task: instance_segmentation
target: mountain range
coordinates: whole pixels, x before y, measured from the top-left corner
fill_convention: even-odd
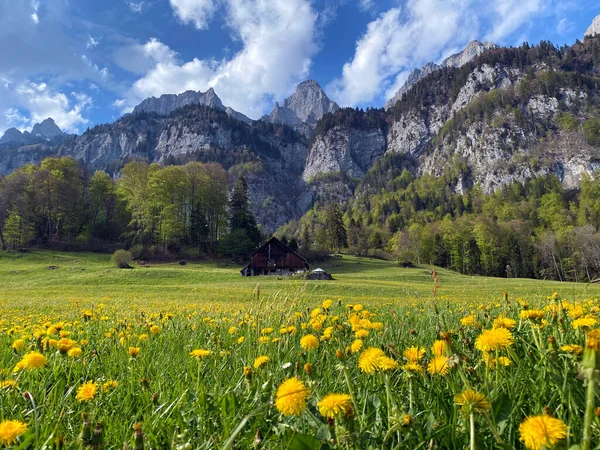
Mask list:
[[[577,188],[584,173],[592,175],[600,169],[600,15],[591,24],[583,41],[558,48],[545,41],[536,46],[523,45],[517,48],[503,48],[491,43],[472,42],[462,51],[437,64],[431,63],[412,72],[405,84],[382,109],[362,109],[342,108],[330,99],[316,81],[308,80],[298,86],[296,92],[280,104],[276,103],[271,113],[255,121],[224,105],[213,88],[203,93],[193,91],[147,99],[114,123],[95,126],[79,136],[64,134],[50,118],[35,126],[30,133],[10,128],[0,140],[0,174],[7,174],[25,163],[38,163],[42,158],[53,155],[77,158],[91,170],[105,170],[116,177],[127,161],[138,158],[163,164],[178,164],[192,160],[221,163],[233,179],[242,173],[247,177],[255,215],[266,230],[272,231],[288,221],[299,217],[317,202],[342,201],[361,195],[360,180],[371,177],[377,162],[400,156],[404,167],[418,177],[425,174],[441,176],[452,169],[454,174],[447,187],[458,192],[477,184],[485,192],[492,192],[514,181],[522,181],[551,173],[556,174],[567,189]]]

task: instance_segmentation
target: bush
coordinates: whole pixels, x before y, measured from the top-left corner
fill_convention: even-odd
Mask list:
[[[115,264],[117,268],[124,269],[128,269],[132,268],[130,264],[133,260],[131,252],[122,249],[114,252],[113,257],[112,255],[112,260]]]

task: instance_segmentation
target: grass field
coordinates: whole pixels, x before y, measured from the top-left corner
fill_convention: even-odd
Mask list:
[[[440,269],[436,296],[428,266],[404,269],[389,262],[344,256],[321,265],[335,277],[334,281],[309,282],[271,277],[241,278],[238,266],[223,261],[137,266],[132,270],[116,270],[107,255],[32,251],[28,253],[0,253],[0,449],[39,450],[142,450],[261,449],[265,450],[388,449],[530,449],[600,450],[600,286],[519,279],[468,277]]]
[[[21,308],[38,308],[49,304],[54,308],[75,302],[81,305],[108,301],[119,303],[152,306],[164,309],[172,302],[182,304],[214,304],[235,306],[253,300],[258,283],[262,296],[285,295],[302,288],[304,298],[313,303],[319,303],[326,298],[341,298],[345,301],[370,304],[395,303],[432,299],[433,283],[428,266],[406,269],[386,261],[354,257],[345,255],[341,258],[332,258],[320,266],[335,276],[335,281],[317,281],[307,282],[275,277],[241,277],[239,273],[241,266],[225,261],[209,261],[193,263],[181,266],[176,263],[137,266],[132,270],[119,270],[114,267],[108,255],[85,253],[35,252],[28,253],[0,253],[0,303]],[[600,285],[594,285],[523,279],[504,279],[462,275],[443,269],[437,269],[439,275],[437,299],[483,303],[497,301],[506,291],[513,297],[541,300],[554,291],[559,291],[564,298],[600,297]],[[48,270],[47,266],[59,266],[54,270]]]

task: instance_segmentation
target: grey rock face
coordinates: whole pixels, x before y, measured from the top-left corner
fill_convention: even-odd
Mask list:
[[[447,67],[460,67],[466,64],[489,49],[498,48],[496,44],[489,42],[482,43],[478,41],[474,40],[467,45],[464,50],[445,59],[440,65],[430,62],[421,69],[414,69],[403,86],[399,89],[391,99],[387,101],[384,107],[386,110],[394,106],[402,97],[406,93],[419,81],[440,68]]]
[[[590,36],[592,37],[598,34],[600,34],[600,15],[596,16],[592,22],[592,23],[586,31],[584,35],[585,36]]]
[[[4,135],[0,139],[0,144],[9,144],[26,145],[26,138],[22,132],[15,128],[10,128],[5,131]]]
[[[281,123],[289,125],[301,132],[306,131],[306,126],[312,129],[323,116],[328,113],[337,111],[339,107],[336,103],[330,100],[322,89],[318,82],[311,80],[300,83],[297,88],[296,92],[285,100],[282,106],[277,103],[269,116],[264,118],[273,123]]]
[[[133,113],[144,112],[151,113],[155,113],[166,116],[176,109],[195,104],[202,105],[225,111],[230,117],[250,123],[251,119],[229,107],[225,107],[212,87],[205,92],[187,91],[179,95],[171,94],[165,94],[158,98],[152,97],[145,100],[134,108]]]
[[[320,173],[341,172],[353,177],[363,177],[369,168],[386,152],[386,138],[384,132],[379,129],[366,131],[339,127],[335,127],[316,139],[309,151],[303,175],[303,179],[307,181]]]
[[[42,137],[42,138],[51,140],[64,134],[60,128],[56,124],[52,118],[47,118],[42,123],[34,125],[34,126],[31,132],[32,135]]]

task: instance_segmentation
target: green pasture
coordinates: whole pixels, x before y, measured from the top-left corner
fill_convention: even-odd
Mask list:
[[[0,252],[0,301],[6,305],[23,308],[55,305],[61,302],[78,302],[82,304],[111,301],[157,304],[179,302],[183,304],[198,303],[216,303],[222,305],[243,303],[254,299],[258,284],[262,298],[288,294],[302,289],[301,296],[307,300],[319,302],[326,298],[342,298],[344,302],[391,303],[433,299],[433,281],[430,273],[431,267],[424,265],[408,269],[400,267],[392,262],[351,256],[333,257],[326,262],[317,265],[333,274],[335,281],[304,281],[283,277],[260,277],[244,278],[238,273],[242,266],[226,260],[210,260],[190,262],[183,266],[176,263],[151,263],[146,266],[136,265],[132,270],[121,270],[114,267],[108,254],[32,251],[25,253]],[[542,299],[558,290],[566,300],[600,296],[600,285],[525,279],[508,279],[461,275],[451,271],[437,268],[439,278],[436,299],[443,300],[483,303],[501,299],[504,292],[508,292],[511,298],[521,297],[533,301]]]

